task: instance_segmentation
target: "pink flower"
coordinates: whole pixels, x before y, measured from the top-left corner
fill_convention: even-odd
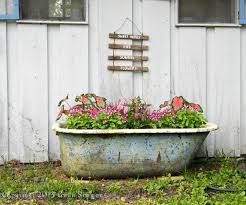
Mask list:
[[[97,108],[93,108],[90,110],[90,114],[91,118],[95,119],[100,113],[102,111],[95,109]]]
[[[145,120],[144,116],[142,116],[141,119],[142,122],[146,121]]]
[[[107,107],[103,110],[106,115],[110,115],[118,113],[118,111],[117,106],[113,105],[107,105],[109,106],[105,106]]]
[[[172,114],[172,110],[168,109],[162,109],[164,110],[159,109],[161,110],[155,110],[151,112],[148,114],[148,118],[153,121],[158,121],[162,119],[164,117],[168,115]]]
[[[139,113],[135,113],[134,115],[135,119],[137,119],[141,116],[140,115]]]
[[[137,114],[140,110],[139,109],[139,107],[135,107],[135,111]]]
[[[123,109],[124,114],[125,114],[129,113],[130,109],[129,107],[125,106]]]
[[[78,115],[81,114],[81,113],[83,109],[83,108],[79,106],[74,106],[76,107],[72,107],[72,108],[68,110],[68,115],[70,116],[74,115]]]
[[[119,110],[123,110],[126,103],[125,100],[120,100],[120,101],[117,106],[118,111]]]

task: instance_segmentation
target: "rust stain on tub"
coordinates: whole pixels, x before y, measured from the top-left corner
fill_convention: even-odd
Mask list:
[[[120,153],[119,151],[118,158],[118,163],[120,160]]]
[[[161,155],[159,151],[156,162],[158,163],[161,162]]]

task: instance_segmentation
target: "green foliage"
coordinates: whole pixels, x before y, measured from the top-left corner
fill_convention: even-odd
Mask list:
[[[188,102],[182,96],[173,98],[172,101],[165,101],[158,110],[151,111],[148,104],[144,100],[139,97],[136,97],[128,101],[126,100],[121,100],[116,104],[111,103],[109,104],[106,103],[106,98],[100,97],[94,94],[82,94],[75,99],[76,105],[67,110],[65,108],[65,103],[69,105],[67,102],[68,100],[68,96],[59,102],[60,110],[57,119],[58,121],[64,113],[67,117],[66,120],[67,128],[72,129],[127,129],[170,128],[201,128],[206,126],[207,121],[202,112],[203,112],[201,106],[197,104]]]
[[[149,128],[148,123],[149,125],[150,119],[149,121],[148,115],[149,109],[148,111],[148,106],[140,97],[136,97],[131,100],[131,103],[128,104],[129,108],[128,117],[126,123],[126,127],[129,129],[140,129]]]
[[[90,198],[91,194],[95,194],[99,192],[99,188],[97,184],[93,183],[86,184],[82,183],[75,183],[74,180],[66,178],[68,179],[64,180],[63,178],[59,178],[56,173],[52,173],[52,166],[48,166],[44,169],[39,170],[32,165],[29,166],[25,166],[25,169],[21,167],[22,168],[17,168],[7,167],[0,171],[0,192],[7,197],[14,194],[29,194],[42,193],[46,195],[49,200],[53,200],[62,195],[63,194],[70,196],[75,195],[82,198],[82,200],[84,196],[85,199]],[[4,197],[3,200],[7,200]]]
[[[163,193],[163,191],[165,191],[172,187],[176,185],[171,179],[171,175],[167,176],[169,177],[162,178],[149,182],[144,186],[144,190],[150,195],[162,195]]]
[[[89,194],[93,194],[98,192],[98,186],[94,184],[90,184],[86,185],[82,183],[68,183],[63,180],[55,179],[48,179],[50,178],[46,179],[43,186],[37,187],[35,188],[37,192],[41,192],[42,193],[46,192],[53,193],[51,192],[60,193],[67,193],[68,195],[77,194],[77,195],[85,193]]]
[[[179,111],[175,119],[175,127],[178,128],[201,128],[206,126],[207,122],[207,121],[203,114],[189,110],[184,110],[186,111]]]
[[[67,118],[66,124],[68,129],[141,129],[154,128],[152,129],[161,128],[201,128],[206,126],[207,121],[203,114],[189,110],[184,111],[178,111],[175,118],[170,115],[165,116],[158,121],[152,121],[146,118],[142,121],[141,119],[136,119],[132,116],[129,117],[129,122],[123,123],[119,115],[114,114],[110,115],[105,115],[104,113],[100,113],[96,119],[92,119],[89,115],[79,116],[75,115]]]
[[[115,193],[119,194],[122,193],[123,189],[122,191],[122,185],[121,187],[120,183],[114,183],[110,184],[107,188],[107,191],[111,193]]]
[[[168,115],[164,117],[158,122],[158,124],[157,128],[176,128],[176,122],[175,118],[174,118],[170,115]]]
[[[114,114],[110,115],[105,115],[104,113],[100,113],[96,119],[92,119],[89,115],[79,116],[74,115],[74,116],[69,117],[66,122],[67,128],[72,129],[121,129],[125,128],[125,126],[122,122],[119,116]]]
[[[206,126],[207,122],[207,120],[203,114],[201,113],[190,110],[183,110],[177,112],[175,117],[172,115],[167,115],[163,117],[158,121],[148,121],[146,127],[151,128],[155,128],[153,129],[160,128],[202,128]]]

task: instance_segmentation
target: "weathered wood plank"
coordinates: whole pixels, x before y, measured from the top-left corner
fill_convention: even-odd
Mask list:
[[[148,61],[149,58],[146,56],[109,56],[108,59],[111,60],[127,60],[136,62],[143,61]]]
[[[132,12],[133,10],[132,16],[133,22],[137,25],[138,29],[134,26],[133,27],[133,34],[139,34],[139,28],[141,32],[142,30],[143,32],[143,1],[141,0],[134,0],[132,6]],[[142,97],[143,95],[143,73],[141,72],[136,72],[138,73],[133,73],[133,95]],[[133,61],[133,66],[147,66],[148,64],[144,62],[141,62]],[[133,51],[133,55],[140,56],[144,55],[143,54],[142,51]],[[140,41],[133,41],[133,44],[137,45],[141,45],[142,42]]]
[[[125,0],[123,4],[121,0],[110,0],[100,1],[98,0],[99,16],[98,18],[99,20],[98,24],[99,28],[99,50],[100,54],[99,61],[100,89],[99,93],[112,100],[117,100],[120,98],[128,98],[132,97],[133,93],[133,74],[130,72],[110,72],[106,67],[113,64],[108,59],[108,55],[112,55],[113,51],[108,48],[108,44],[113,43],[114,40],[109,38],[109,33],[113,32],[120,27],[120,25],[124,22],[125,18],[132,16],[132,0]],[[119,32],[121,33],[132,34],[132,24],[126,24]],[[115,55],[132,55],[132,50],[117,50]],[[125,61],[123,62],[116,62],[115,66],[132,66],[132,62]],[[121,39],[117,39],[117,43],[121,44],[125,44],[129,43],[129,40]]]
[[[174,77],[173,78],[174,73],[173,70],[179,66],[179,51],[178,53],[179,47],[179,31],[180,27],[176,27],[177,17],[176,13],[177,7],[176,1],[172,1],[170,2],[171,6],[171,14],[170,12],[171,18],[171,40],[170,38],[171,44],[170,51],[171,55],[170,57],[171,61],[170,66],[171,64],[170,79],[170,96],[171,98],[175,96],[175,94]]]
[[[89,37],[90,35],[89,42],[89,74],[88,72],[89,78],[89,92],[92,93],[97,93],[98,95],[102,95],[100,88],[101,87],[100,80],[101,77],[100,72],[101,61],[100,60],[100,48],[101,44],[99,42],[100,37],[99,26],[100,21],[99,16],[99,4],[100,0],[90,0],[89,3],[89,19],[90,23],[89,30]]]
[[[149,43],[150,47],[149,51],[148,51],[143,54],[149,56],[150,60],[146,64],[149,68],[149,72],[143,74],[143,96],[145,100],[153,105],[157,105],[162,103],[164,99],[169,99],[170,95],[170,1],[159,1],[152,0],[148,1],[143,1],[143,33],[144,33],[150,36],[150,40],[145,43]]]
[[[120,44],[109,44],[109,48],[114,49],[119,49],[130,50],[141,51],[148,50],[149,48],[148,46],[142,45],[136,45]]]
[[[149,71],[148,67],[144,67],[130,66],[108,66],[108,69],[112,71],[126,71],[141,72],[147,72]]]
[[[149,36],[145,35],[136,35],[122,34],[110,33],[109,36],[110,38],[117,39],[124,39],[139,40],[149,40]]]
[[[206,65],[207,73],[206,77],[207,81],[207,94],[206,95],[207,101],[206,105],[207,111],[206,113],[208,118],[210,118],[210,113],[212,110],[210,112],[209,108],[209,102],[208,98],[209,98],[208,92],[209,92],[208,90],[211,89],[210,85],[208,84],[209,82],[208,77],[209,79],[210,74],[209,74],[212,69],[214,68],[214,64],[215,60],[214,60],[216,56],[214,46],[215,30],[214,28],[211,28],[207,29],[207,35],[206,44],[207,54],[206,58],[207,66]],[[215,147],[216,147],[215,142],[216,144],[215,137],[215,136],[212,132],[207,138],[205,143],[207,152],[207,154],[209,157],[213,157],[216,152]],[[213,122],[216,123],[218,122]]]
[[[179,39],[178,40],[178,50],[175,52],[179,52],[179,62],[177,66],[173,68],[172,72],[173,74],[172,79],[174,86],[174,95],[182,96],[187,97],[188,100],[201,104],[203,108],[206,108],[206,28],[181,28],[178,31],[178,35]]]
[[[0,22],[0,74],[0,164],[2,164],[6,161],[8,160],[8,75],[7,54],[7,35],[6,22]]]
[[[246,29],[244,26],[241,30],[241,57],[241,80],[240,78],[241,86],[241,113],[241,130],[240,135],[241,137],[240,142],[241,154],[246,154],[246,79],[246,57],[245,59],[246,53]]]
[[[179,28],[177,31],[178,33],[177,37],[178,45],[177,50],[175,50],[175,53],[179,53],[178,58],[179,63],[175,65],[172,69],[172,73],[173,91],[173,95],[184,96],[188,100],[192,102],[199,103],[204,109],[205,114],[206,112],[206,28],[196,28],[187,27],[183,28]]]
[[[16,68],[18,68],[17,63],[17,38],[18,40],[17,24],[9,24],[8,22],[7,27],[8,25],[7,31],[8,29],[8,40],[9,38],[8,45],[8,81],[9,87],[12,87],[8,91],[9,104],[8,108],[9,112],[9,158],[10,160],[15,159],[19,160],[24,158],[24,150],[23,139],[20,135],[19,130],[22,130],[20,122],[21,120],[21,116],[18,111],[19,104],[18,99],[21,97],[18,97],[18,93],[20,86],[20,82],[18,79],[20,75],[21,77],[21,70]]]
[[[70,98],[74,99],[75,96],[81,93],[88,93],[88,26],[83,26],[59,25],[61,26],[50,25],[48,31],[48,40],[49,70],[49,155],[51,160],[60,159],[59,152],[60,154],[58,138],[51,129],[52,125],[55,121],[58,110],[57,103],[68,94]]]
[[[37,25],[19,24],[10,28],[9,32],[12,32],[11,43],[9,48],[10,52],[8,56],[10,64],[10,72],[9,83],[11,88],[9,95],[10,100],[9,105],[10,114],[9,121],[10,125],[9,142],[10,140],[9,147],[10,158],[20,160],[23,162],[31,162],[48,161],[48,125],[47,121],[48,111],[48,95],[47,62],[47,25]]]
[[[233,156],[240,156],[240,57],[239,53],[240,49],[240,28],[215,28],[213,40],[212,41],[208,41],[210,56],[208,56],[208,62],[207,81],[207,112],[209,121],[216,122],[220,127],[219,131],[214,133],[214,148],[215,152],[224,153]],[[214,52],[211,52],[212,48]]]

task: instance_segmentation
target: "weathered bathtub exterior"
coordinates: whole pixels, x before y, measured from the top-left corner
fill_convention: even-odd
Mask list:
[[[217,126],[213,124],[208,124],[207,128],[197,129],[157,129],[135,130],[71,130],[60,128],[57,124],[53,128],[59,137],[61,154],[62,166],[66,174],[72,176],[76,176],[86,178],[119,178],[132,177],[159,176],[166,172],[176,172],[186,167],[194,156],[208,135],[210,131],[216,130]]]

